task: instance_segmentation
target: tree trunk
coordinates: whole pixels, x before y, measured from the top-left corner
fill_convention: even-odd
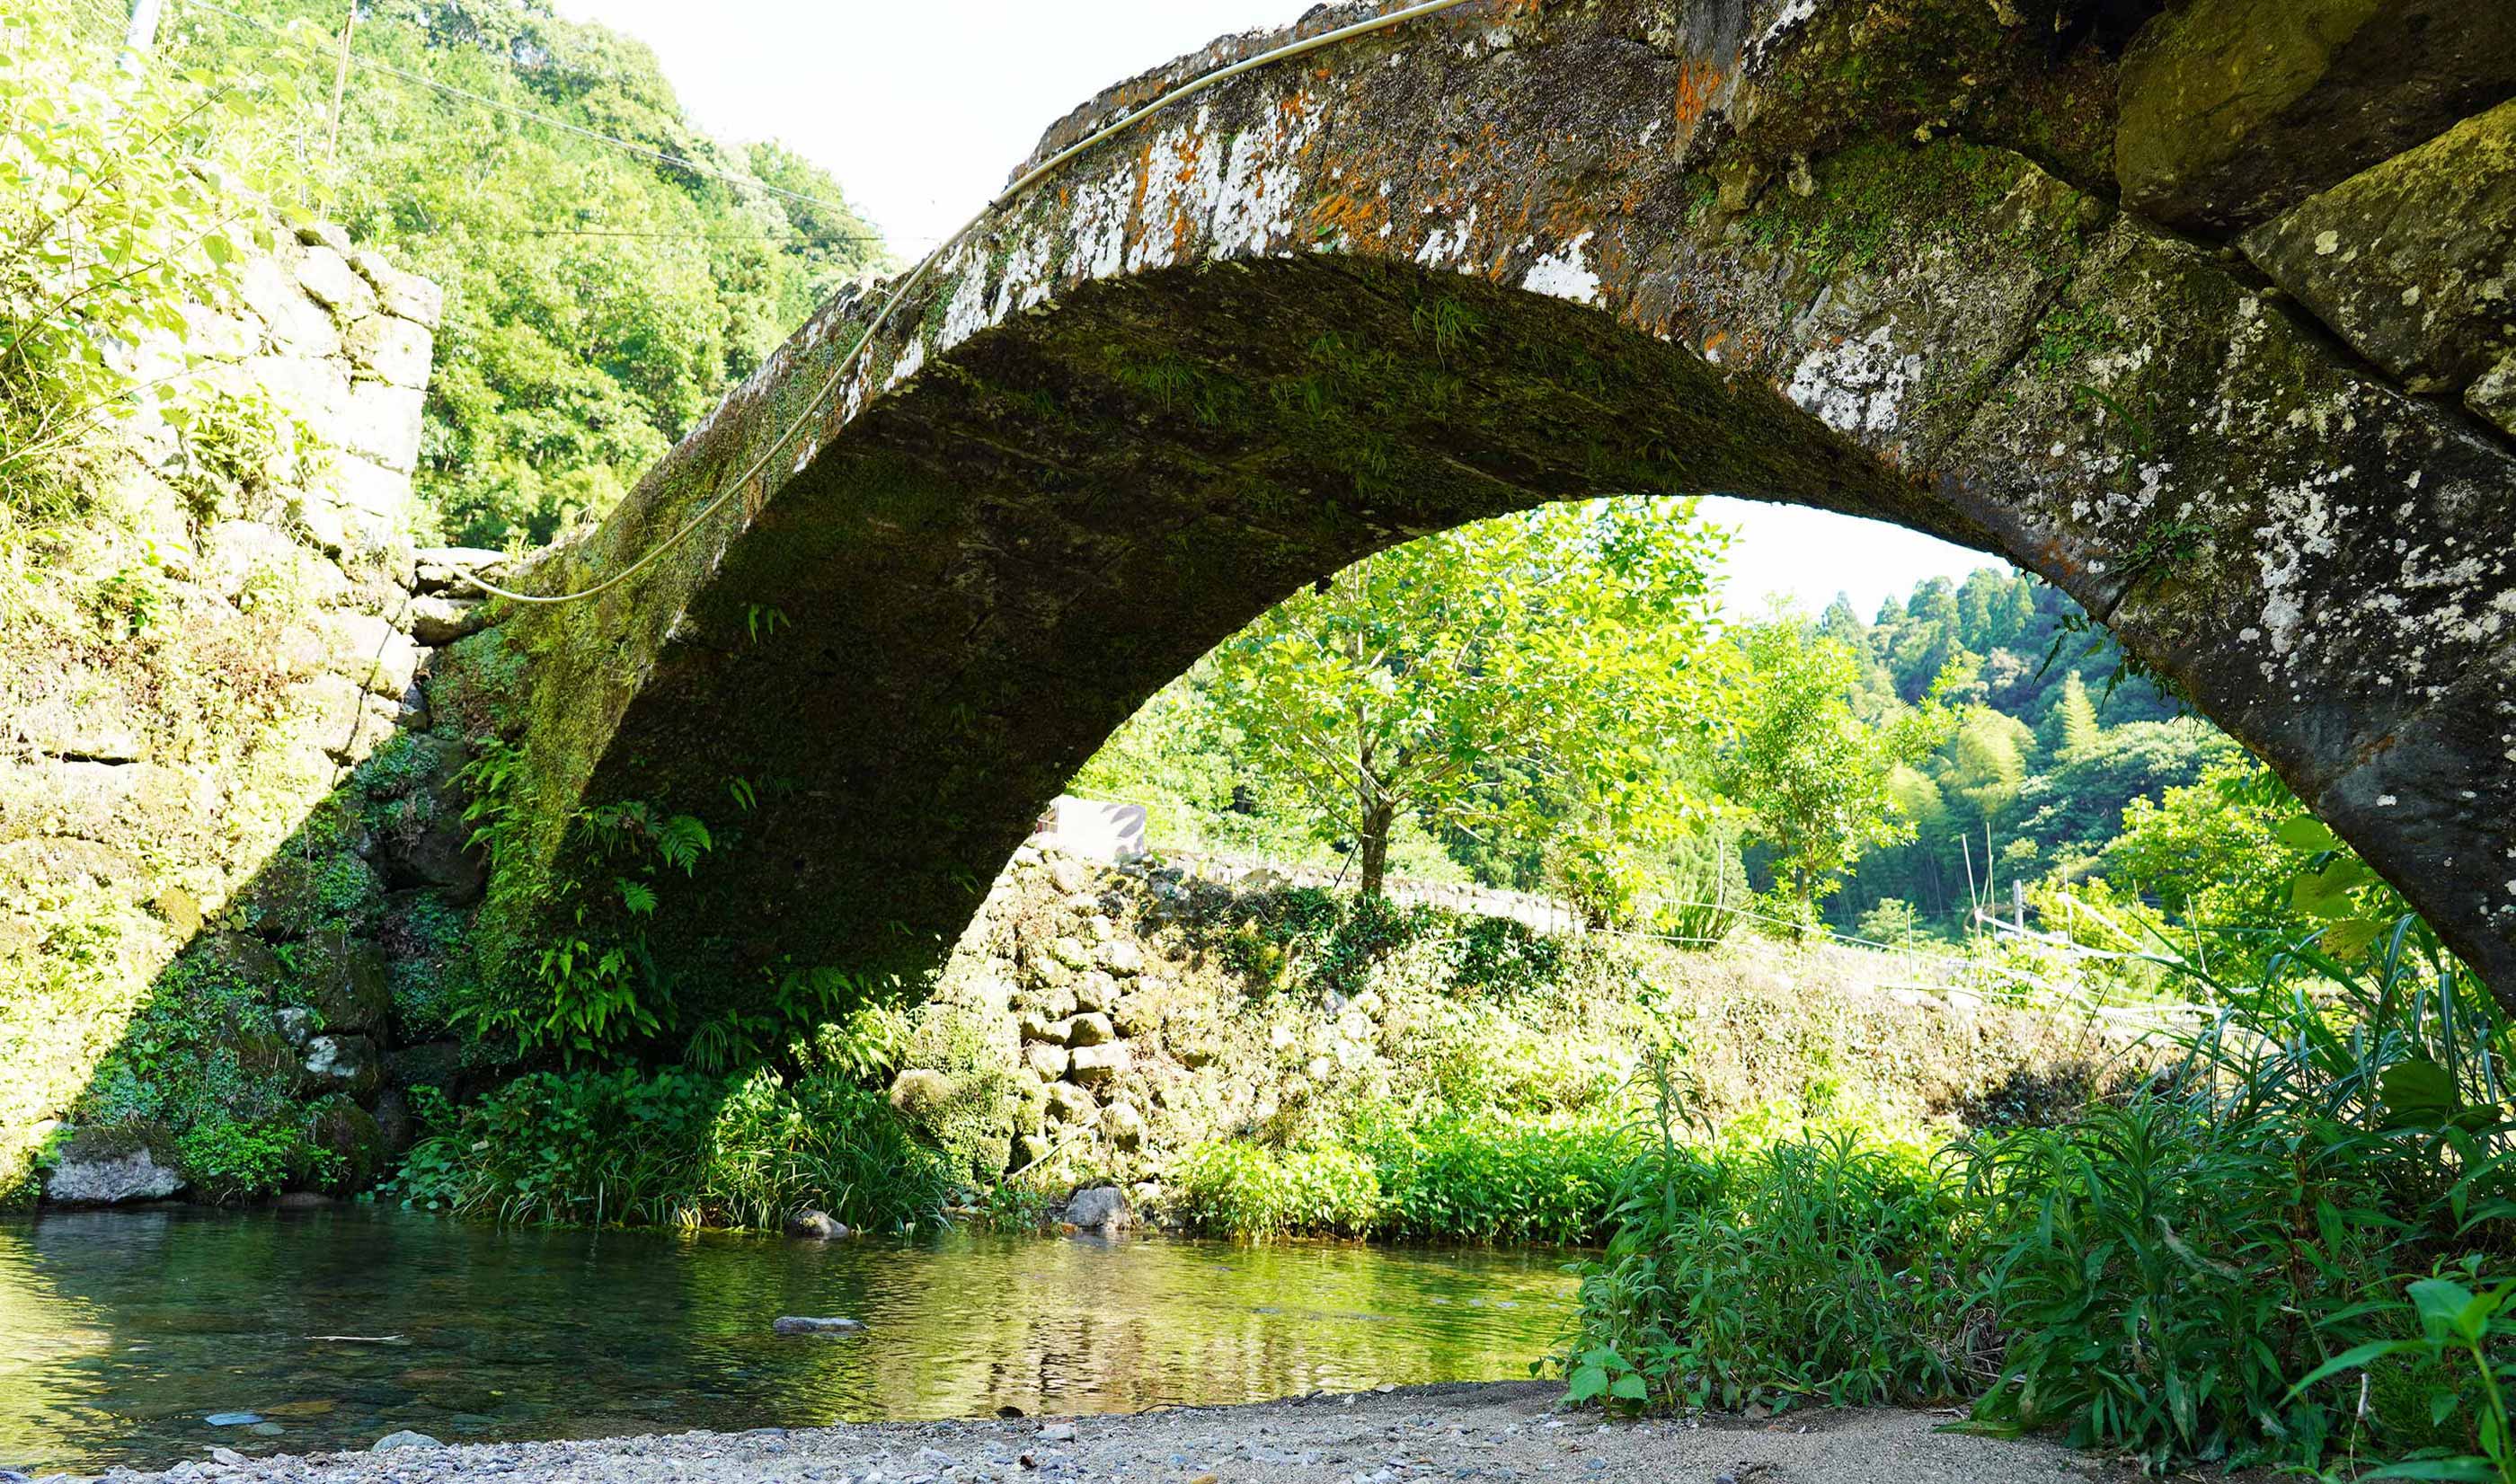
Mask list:
[[[1361,863],[1360,892],[1366,897],[1377,897],[1382,894],[1390,836],[1395,822],[1396,808],[1383,802],[1368,807],[1363,813],[1359,833]]]

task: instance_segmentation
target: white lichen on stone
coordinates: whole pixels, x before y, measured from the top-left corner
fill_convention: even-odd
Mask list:
[[[1892,334],[1897,320],[1891,318],[1865,337],[1848,337],[1839,344],[1813,351],[1796,365],[1787,392],[1793,401],[1830,428],[1848,433],[1887,434],[1899,429],[1905,395],[1921,378],[1923,363],[1919,353],[1900,352]]]
[[[1584,304],[1596,304],[1601,276],[1587,267],[1584,248],[1596,233],[1585,230],[1566,243],[1560,252],[1540,257],[1528,271],[1522,287],[1532,292]]]

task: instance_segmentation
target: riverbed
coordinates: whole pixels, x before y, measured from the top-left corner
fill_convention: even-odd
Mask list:
[[[361,1447],[404,1427],[456,1444],[991,1416],[1115,1413],[1521,1376],[1559,1340],[1572,1298],[1563,1253],[1299,1243],[1248,1246],[1160,1237],[1111,1242],[945,1232],[822,1244],[726,1234],[495,1228],[368,1206],[311,1211],[67,1213],[0,1226],[0,1468],[92,1472],[110,1466],[163,1467],[223,1447],[248,1456]],[[868,1325],[854,1337],[780,1337],[769,1328],[779,1315],[847,1315]]]

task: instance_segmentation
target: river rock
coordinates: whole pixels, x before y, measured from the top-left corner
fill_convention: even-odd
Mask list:
[[[378,1453],[409,1448],[440,1448],[444,1446],[440,1441],[430,1435],[410,1429],[401,1429],[382,1437],[371,1446],[369,1452]]]
[[[2358,350],[2417,393],[2459,392],[2516,350],[2516,103],[2511,101],[2318,194],[2241,239],[2245,255]]]
[[[1075,1191],[1069,1198],[1063,1216],[1064,1221],[1082,1230],[1108,1232],[1122,1229],[1132,1222],[1132,1213],[1124,1192],[1114,1186],[1101,1185]]]
[[[52,1168],[43,1178],[43,1194],[48,1201],[62,1205],[109,1205],[165,1198],[178,1192],[186,1183],[175,1157],[172,1137],[165,1129],[149,1123],[82,1128],[54,1147]]]
[[[2121,63],[2115,165],[2127,209],[2175,227],[2219,231],[2249,227],[2516,94],[2516,8],[2501,0],[2191,0],[2149,24]]]
[[[827,1241],[848,1238],[852,1233],[846,1225],[820,1210],[808,1208],[794,1213],[786,1221],[784,1230],[787,1237],[805,1240]]]
[[[864,1327],[861,1322],[847,1317],[824,1317],[781,1316],[773,1322],[773,1332],[781,1335],[849,1335],[862,1332]]]

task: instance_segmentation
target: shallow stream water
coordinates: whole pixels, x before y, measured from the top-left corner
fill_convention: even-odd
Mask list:
[[[116,1463],[163,1467],[220,1444],[247,1454],[362,1446],[402,1427],[457,1442],[973,1416],[1012,1405],[1032,1414],[1137,1410],[1158,1404],[1217,1404],[1379,1384],[1520,1377],[1557,1340],[1572,1300],[1561,1254],[1295,1244],[1254,1247],[1162,1238],[1109,1242],[951,1234],[821,1245],[726,1234],[497,1229],[369,1207],[228,1215],[188,1209],[50,1216],[0,1226],[0,1468],[94,1472]],[[771,1320],[790,1314],[855,1316],[868,1331],[841,1339],[773,1336]]]

